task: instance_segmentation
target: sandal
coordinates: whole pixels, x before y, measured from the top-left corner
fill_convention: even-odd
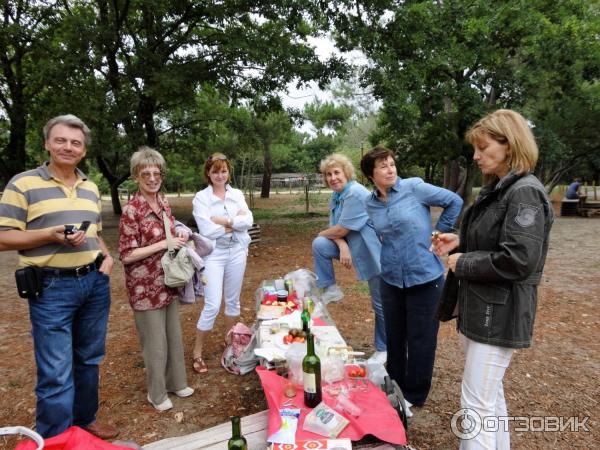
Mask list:
[[[203,374],[201,373],[206,373],[208,370],[207,366],[202,357],[197,357],[193,358],[193,369],[196,373]]]

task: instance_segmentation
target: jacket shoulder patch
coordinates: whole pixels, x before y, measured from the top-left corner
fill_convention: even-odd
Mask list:
[[[520,203],[517,215],[514,220],[519,226],[523,227],[527,227],[532,226],[535,222],[536,217],[539,211],[538,207],[531,205]]]

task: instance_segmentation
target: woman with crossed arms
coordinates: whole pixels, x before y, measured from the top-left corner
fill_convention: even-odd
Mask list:
[[[204,175],[209,186],[197,193],[193,201],[193,214],[200,233],[214,242],[214,251],[205,258],[204,274],[207,280],[204,293],[204,306],[197,324],[197,331],[193,355],[193,369],[198,373],[205,373],[208,369],[203,356],[204,344],[213,327],[221,306],[221,300],[224,296],[225,306],[224,310],[226,334],[239,319],[240,311],[240,297],[248,250],[251,239],[247,231],[253,225],[253,216],[245,201],[243,192],[230,186],[231,163],[223,153],[213,153],[204,164]]]

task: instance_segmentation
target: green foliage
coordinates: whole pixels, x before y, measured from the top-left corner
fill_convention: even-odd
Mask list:
[[[36,106],[35,98],[46,86],[46,69],[55,64],[47,45],[55,36],[59,14],[50,1],[16,0],[3,2],[0,25],[0,175],[5,183],[16,173],[34,164],[34,159],[27,150],[26,142],[31,111]]]
[[[235,158],[236,153],[262,153],[274,143],[288,142],[289,127],[277,118],[273,123],[268,115],[278,109],[272,93],[282,89],[294,79],[299,86],[314,80],[321,85],[346,72],[346,64],[338,57],[321,60],[307,40],[327,27],[328,19],[317,1],[240,2],[233,0],[213,2],[138,0],[52,2],[19,0],[6,5],[0,38],[6,68],[12,68],[10,58],[24,49],[28,55],[16,66],[27,75],[18,97],[10,98],[9,78],[0,77],[0,93],[4,95],[0,117],[8,116],[11,128],[20,124],[21,140],[9,146],[20,148],[19,167],[24,168],[25,129],[38,130],[50,116],[68,112],[79,116],[93,129],[94,142],[87,152],[109,184],[114,198],[117,188],[128,176],[128,157],[142,144],[163,150],[173,171],[166,184],[177,189],[198,181],[192,168],[198,168],[208,153],[218,149]],[[261,110],[259,105],[246,102],[265,98],[267,109]],[[6,17],[18,10],[23,19],[11,21]],[[10,105],[24,106],[13,115]],[[7,173],[16,169],[0,165],[0,169]],[[10,158],[1,158],[0,163],[11,162]],[[21,45],[19,35],[27,38]],[[31,115],[29,125],[23,120]]]
[[[345,12],[336,17],[336,43],[343,49],[361,49],[372,62],[362,74],[362,86],[371,85],[375,96],[383,101],[377,129],[371,136],[371,142],[383,142],[396,150],[402,166],[419,165],[434,179],[441,179],[442,168],[449,161],[458,160],[465,169],[471,168],[471,149],[462,141],[466,129],[487,111],[503,107],[514,108],[525,112],[536,125],[544,123],[548,110],[560,110],[565,101],[565,94],[580,94],[584,81],[596,83],[598,72],[598,3],[567,0],[553,1],[497,1],[492,5],[486,0],[458,0],[449,2],[411,1],[404,2],[382,1],[364,3],[359,14],[351,2],[347,2]],[[569,159],[564,150],[573,145],[560,138],[556,128],[549,126],[545,137],[554,136],[553,151],[564,161]],[[581,95],[575,95],[577,106],[582,111],[590,111]],[[462,184],[466,196],[470,188],[468,179]],[[544,103],[544,115],[539,108]]]

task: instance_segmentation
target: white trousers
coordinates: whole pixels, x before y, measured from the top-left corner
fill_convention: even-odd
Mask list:
[[[488,426],[488,422],[483,419],[487,417],[495,418],[507,416],[507,411],[503,389],[503,377],[513,355],[514,349],[475,342],[461,334],[465,355],[465,365],[461,389],[461,408],[470,410],[467,415],[473,426],[480,430],[472,439],[461,439],[460,450],[510,450],[510,438],[508,430],[508,423],[506,419],[492,420],[492,426]]]
[[[213,251],[205,260],[204,274],[207,280],[204,292],[204,306],[197,324],[197,330],[207,331],[212,329],[221,306],[221,298],[224,297],[225,304],[224,315],[236,317],[240,315],[240,296],[247,258],[247,248],[238,243],[228,248],[222,248],[216,247]]]

